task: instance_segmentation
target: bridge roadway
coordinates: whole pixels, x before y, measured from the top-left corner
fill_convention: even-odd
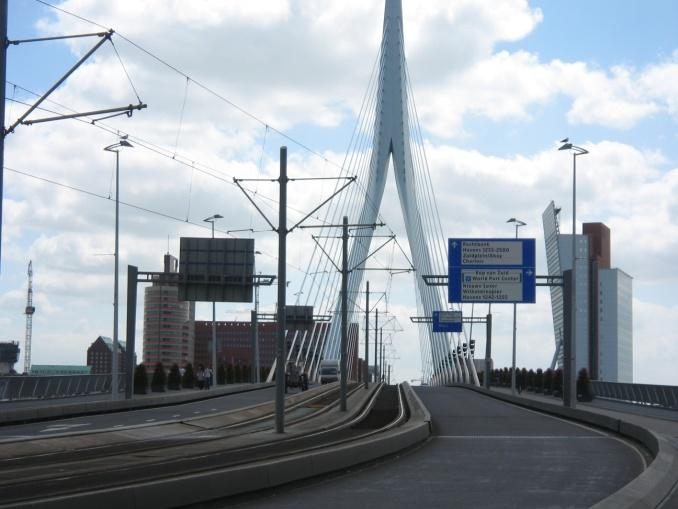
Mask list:
[[[4,441],[70,432],[85,432],[106,429],[114,429],[129,426],[144,425],[166,421],[174,421],[194,417],[206,416],[214,413],[237,409],[271,401],[274,397],[274,387],[266,387],[261,389],[245,392],[230,394],[204,400],[138,410],[133,410],[46,421],[24,424],[0,426],[0,444]]]
[[[564,507],[588,507],[616,491],[640,474],[649,458],[634,446],[609,433],[519,407],[461,388],[419,388],[415,390],[433,416],[433,436],[422,445],[393,457],[358,467],[353,470],[258,494],[198,506],[204,508],[236,507],[251,508],[277,508],[320,507],[324,508],[368,507],[410,508],[415,507],[551,508]]]

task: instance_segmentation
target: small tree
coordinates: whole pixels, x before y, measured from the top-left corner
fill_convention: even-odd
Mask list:
[[[155,366],[154,371],[151,382],[151,390],[154,392],[164,392],[166,384],[167,378],[164,368],[163,364],[159,361]]]
[[[220,363],[217,368],[216,378],[217,384],[222,385],[226,384],[226,371],[225,367],[223,363]]]
[[[527,379],[526,377],[527,383],[527,390],[530,391],[534,392],[535,390],[535,377],[536,377],[535,373],[533,369],[530,369],[527,373]]]
[[[244,365],[242,369],[243,378],[243,382],[246,383],[250,383],[252,380],[252,367],[249,365]]]
[[[552,392],[555,397],[562,397],[563,380],[562,371],[561,369],[557,369],[554,374],[553,378],[552,387]]]
[[[135,367],[134,374],[134,394],[146,394],[148,389],[148,377],[146,369],[144,364],[141,363]]]
[[[543,384],[544,374],[542,368],[538,368],[535,375],[535,392],[537,393],[541,393],[543,392],[544,382]]]
[[[591,390],[589,376],[586,368],[582,368],[579,372],[577,382],[577,397],[579,401],[590,401],[594,398]]]
[[[236,364],[234,368],[234,375],[235,383],[242,383],[242,372],[240,364]]]
[[[195,375],[193,369],[192,363],[187,363],[184,369],[184,373],[182,377],[182,387],[188,389],[194,388],[195,382]]]
[[[547,395],[552,394],[552,386],[554,373],[552,369],[547,369],[543,377],[543,393]]]
[[[229,363],[226,368],[226,383],[229,384],[233,384],[234,382],[234,369],[233,365]]]
[[[168,390],[181,390],[181,376],[179,367],[176,363],[172,365],[169,373],[167,381],[168,381]]]

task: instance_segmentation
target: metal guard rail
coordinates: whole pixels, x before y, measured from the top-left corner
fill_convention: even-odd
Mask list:
[[[111,392],[111,374],[99,374],[97,375],[63,375],[41,376],[16,376],[0,377],[0,401],[11,401],[70,397]],[[125,375],[121,372],[119,380],[119,390],[124,393],[125,385]]]
[[[656,385],[608,382],[592,380],[590,383],[594,397],[604,398],[638,404],[669,409],[678,410],[678,386]]]

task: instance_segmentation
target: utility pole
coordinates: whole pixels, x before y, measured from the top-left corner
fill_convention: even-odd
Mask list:
[[[368,389],[369,385],[369,299],[370,285],[368,280],[366,283],[366,306],[365,308],[366,312],[365,335],[365,370],[364,368],[365,376],[365,389]]]
[[[252,364],[254,371],[252,379],[254,383],[260,383],[260,372],[259,345],[258,322],[259,300],[259,285],[257,281],[255,285],[255,308],[251,315],[252,327],[252,345],[253,359]]]
[[[383,343],[383,329],[384,328],[380,329],[380,352],[381,356],[380,361],[380,368],[379,373],[380,377],[380,381],[384,381],[384,374],[385,352],[385,347]]]
[[[2,131],[0,139],[0,268],[1,266],[2,230],[3,217],[2,213],[4,177],[4,140],[6,135],[4,123],[5,115],[6,58],[8,43],[7,35],[8,15],[8,0],[0,0],[0,41],[2,44],[0,51],[0,87],[2,96],[0,102],[0,118],[2,121]]]
[[[341,331],[340,371],[340,411],[347,411],[347,379],[348,375],[347,370],[347,344],[348,340],[347,335],[348,328],[347,324],[348,316],[348,298],[347,294],[348,282],[348,217],[344,215],[342,226],[342,293],[341,312],[342,316]]]
[[[374,349],[374,373],[375,383],[379,383],[378,376],[378,364],[379,360],[378,345],[378,308],[375,311],[375,327],[374,344],[375,342]]]
[[[279,242],[278,257],[278,289],[277,332],[276,377],[276,433],[284,433],[284,405],[285,375],[286,323],[285,318],[286,296],[286,237],[288,232],[287,227],[287,185],[288,181],[287,172],[287,147],[283,146],[280,149],[280,171],[278,180],[280,189],[279,196],[279,215],[278,238]]]

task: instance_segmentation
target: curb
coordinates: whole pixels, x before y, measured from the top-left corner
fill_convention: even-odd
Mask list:
[[[471,390],[507,402],[553,415],[588,424],[608,430],[640,443],[649,450],[653,457],[652,461],[640,475],[619,490],[590,507],[597,509],[647,509],[660,507],[678,485],[678,452],[666,438],[648,429],[623,420],[577,408],[562,407],[552,404],[495,392],[482,388],[457,384],[452,384],[448,386]]]
[[[36,422],[55,419],[77,417],[94,414],[119,412],[144,409],[165,406],[177,405],[190,402],[207,400],[223,396],[259,390],[274,386],[274,384],[242,384],[227,390],[214,389],[201,392],[196,391],[191,393],[178,394],[170,396],[161,396],[139,399],[74,403],[59,406],[55,405],[40,407],[21,408],[12,410],[0,411],[0,426],[16,424]]]
[[[286,457],[200,473],[96,491],[88,493],[70,495],[3,506],[8,508],[69,509],[96,507],[102,509],[126,507],[144,509],[162,509],[199,503],[274,487],[291,482],[340,470],[392,454],[428,439],[430,423],[423,419],[428,412],[424,407],[419,407],[418,398],[409,397],[409,393],[414,394],[409,385],[403,384],[406,398],[411,417],[405,424],[382,434],[327,448],[294,454]]]

